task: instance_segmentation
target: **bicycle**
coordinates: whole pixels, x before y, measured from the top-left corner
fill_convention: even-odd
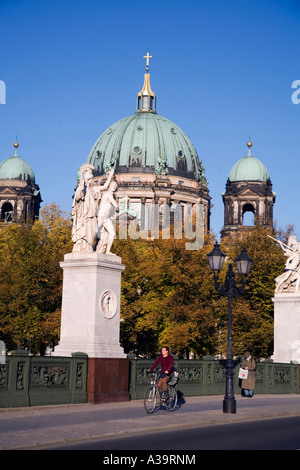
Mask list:
[[[174,411],[176,407],[177,403],[177,390],[176,383],[172,384],[168,384],[168,397],[166,398],[161,397],[158,388],[158,379],[160,374],[160,370],[156,370],[151,373],[152,377],[150,381],[151,384],[146,391],[144,397],[144,406],[147,413],[149,414],[153,413],[157,409],[163,406],[169,411]]]

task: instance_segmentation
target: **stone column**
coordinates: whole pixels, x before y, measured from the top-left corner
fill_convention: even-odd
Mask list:
[[[276,293],[273,299],[274,305],[274,354],[272,358],[274,362],[285,363],[293,362],[296,363],[300,363],[300,293],[294,293],[288,292],[286,293]]]
[[[66,254],[60,265],[63,269],[63,284],[61,330],[60,341],[52,355],[69,356],[75,352],[83,352],[94,358],[127,358],[119,342],[121,274],[125,266],[121,264],[121,258],[115,255],[95,253],[74,253]]]
[[[60,342],[51,355],[58,356],[69,356],[73,353],[80,352],[88,355],[87,399],[89,403],[96,403],[129,400],[129,361],[119,341],[120,331],[120,308],[121,274],[125,266],[121,264],[121,258],[111,254],[94,253],[72,253],[65,255],[64,261],[60,264],[63,269],[63,285],[61,331]]]

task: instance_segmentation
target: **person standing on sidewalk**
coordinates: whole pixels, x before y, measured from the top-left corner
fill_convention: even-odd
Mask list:
[[[255,372],[256,364],[255,360],[251,357],[250,351],[246,351],[244,355],[244,360],[241,365],[242,369],[248,370],[248,375],[247,379],[245,379],[241,380],[242,396],[251,397],[253,397],[255,386]]]
[[[169,352],[169,347],[165,346],[166,347],[162,347],[161,353],[153,364],[149,370],[152,372],[159,363],[161,365],[161,369],[158,384],[158,388],[162,398],[167,398],[168,394],[168,383],[171,378],[171,374],[173,370],[174,362],[174,358]]]

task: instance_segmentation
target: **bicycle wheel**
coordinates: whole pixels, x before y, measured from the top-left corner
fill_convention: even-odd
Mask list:
[[[177,403],[177,390],[176,386],[169,386],[168,389],[169,397],[166,402],[167,407],[168,411],[174,411],[176,407]]]
[[[157,388],[154,386],[150,386],[146,391],[144,397],[144,406],[147,413],[149,414],[153,413],[160,399]]]

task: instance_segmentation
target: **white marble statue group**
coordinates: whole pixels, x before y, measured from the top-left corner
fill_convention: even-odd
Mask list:
[[[284,252],[284,254],[287,258],[285,269],[284,273],[276,278],[276,282],[275,293],[293,292],[294,293],[300,292],[300,242],[297,241],[297,235],[291,235],[288,239],[288,243],[287,245],[280,241],[281,240],[276,240],[279,244]]]
[[[79,181],[74,196],[71,215],[73,219],[72,235],[72,239],[74,243],[73,252],[82,253],[88,253],[95,252],[99,253],[112,254],[110,250],[115,236],[115,231],[113,221],[114,213],[113,208],[117,208],[118,204],[114,198],[114,193],[117,188],[117,184],[113,179],[114,169],[111,170],[104,185],[95,185],[93,179],[93,165],[89,164],[83,164],[79,170]]]

